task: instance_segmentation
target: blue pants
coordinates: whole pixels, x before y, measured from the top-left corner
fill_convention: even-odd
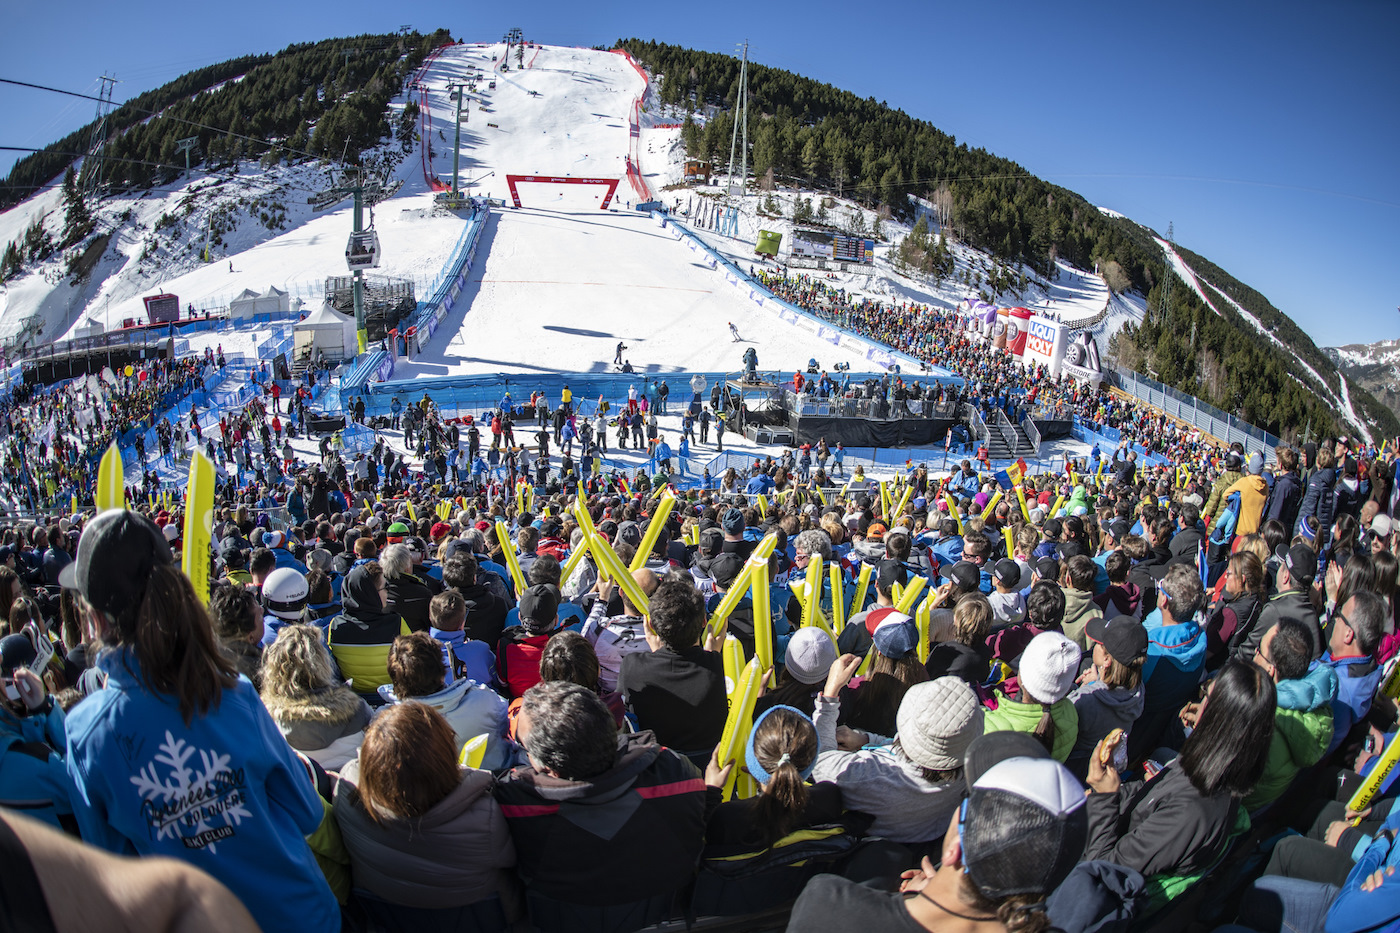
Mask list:
[[[1269,875],[1260,878],[1245,892],[1240,904],[1239,915],[1249,926],[1235,925],[1218,928],[1215,933],[1226,930],[1236,933],[1247,930],[1259,933],[1322,933],[1328,911],[1339,890],[1335,885]]]

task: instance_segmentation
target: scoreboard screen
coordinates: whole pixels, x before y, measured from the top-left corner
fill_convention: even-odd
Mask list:
[[[791,250],[793,256],[844,262],[874,263],[874,240],[822,230],[798,229],[792,233]]]
[[[153,324],[178,322],[180,311],[179,297],[173,294],[164,293],[157,295],[143,298],[147,313],[148,321]]]

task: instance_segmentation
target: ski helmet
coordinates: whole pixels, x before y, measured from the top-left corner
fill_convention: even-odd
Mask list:
[[[264,606],[268,612],[279,618],[290,620],[298,620],[307,604],[309,591],[306,577],[300,572],[292,568],[277,568],[265,580],[262,591]]]

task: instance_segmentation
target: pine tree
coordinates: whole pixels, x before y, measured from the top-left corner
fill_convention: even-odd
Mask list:
[[[14,242],[9,242],[0,261],[0,280],[6,280],[17,274],[22,268],[22,257],[19,250]]]
[[[94,222],[81,194],[77,189],[75,174],[70,164],[65,173],[62,184],[62,194],[66,208],[66,215],[61,248],[66,248],[82,241],[93,231]]]

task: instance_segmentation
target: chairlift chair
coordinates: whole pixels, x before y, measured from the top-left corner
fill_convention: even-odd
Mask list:
[[[380,263],[381,250],[377,232],[373,230],[351,233],[348,241],[346,251],[346,260],[348,269],[352,271],[378,268]]]

